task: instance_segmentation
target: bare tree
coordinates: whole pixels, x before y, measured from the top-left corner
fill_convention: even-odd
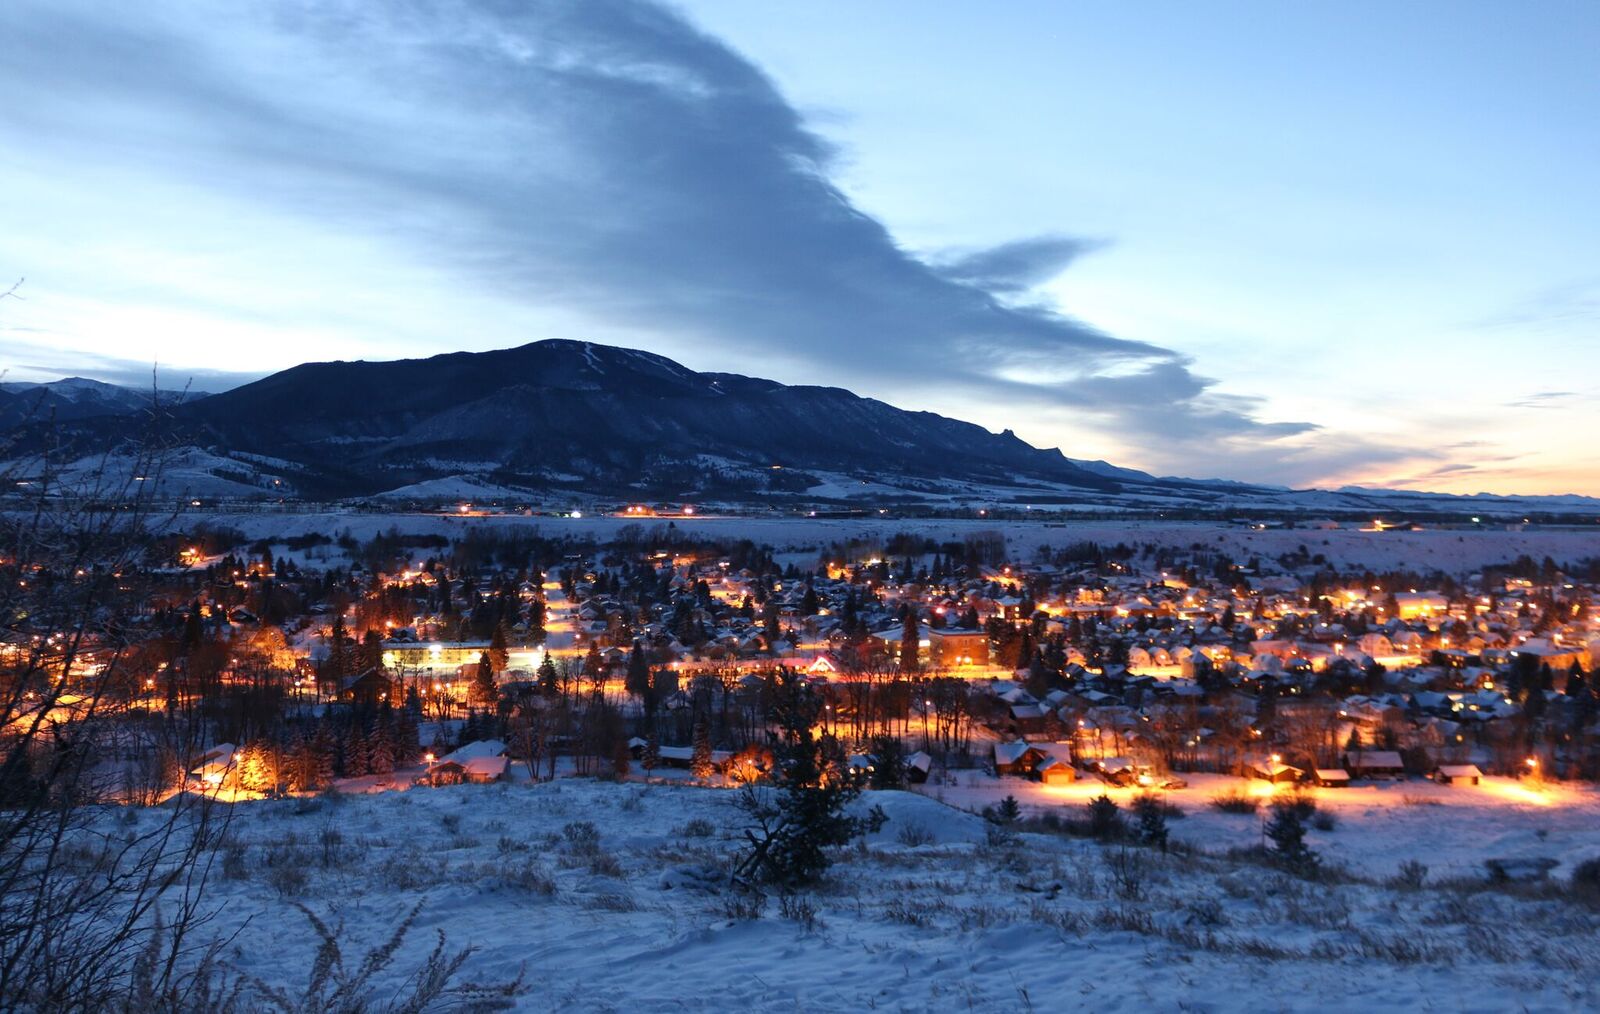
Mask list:
[[[208,918],[201,901],[215,842],[225,826],[210,797],[177,792],[175,761],[197,746],[198,725],[137,712],[125,671],[146,633],[136,626],[137,605],[152,575],[145,551],[158,518],[161,462],[154,440],[59,474],[50,425],[26,431],[31,447],[11,443],[0,476],[7,501],[0,505],[0,1008],[86,1010],[143,1003],[185,1007],[209,987],[214,941],[200,941],[196,933]],[[135,790],[143,798],[172,797],[153,826],[114,826],[108,810]],[[131,756],[156,758],[132,780],[118,758]]]

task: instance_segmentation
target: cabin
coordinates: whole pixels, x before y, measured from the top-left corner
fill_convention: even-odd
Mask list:
[[[1280,760],[1268,760],[1248,763],[1245,766],[1247,776],[1275,784],[1292,784],[1299,781],[1305,772],[1301,769],[1284,763]]]
[[[1375,779],[1401,779],[1406,775],[1400,754],[1396,751],[1362,751],[1345,752],[1343,759],[1344,766],[1352,778]]]
[[[1019,740],[1014,742],[996,742],[992,748],[995,773],[999,776],[1026,776],[1031,774],[1035,766],[1048,755],[1032,744]]]
[[[1313,774],[1313,781],[1318,787],[1333,788],[1344,788],[1350,785],[1350,772],[1340,768],[1316,768]]]
[[[1461,764],[1459,765],[1440,765],[1435,775],[1435,779],[1442,784],[1453,785],[1461,784],[1466,785],[1479,785],[1482,777],[1482,771],[1474,764]]]
[[[358,674],[345,678],[341,683],[339,690],[340,700],[365,706],[373,706],[386,702],[393,704],[399,704],[398,684],[379,667],[371,667]]]
[[[469,783],[482,784],[493,782],[504,778],[509,768],[509,760],[504,754],[506,748],[503,742],[491,739],[470,742],[430,764],[416,783],[435,786]]]
[[[905,761],[905,777],[908,782],[914,784],[922,784],[927,782],[933,765],[933,759],[931,755],[923,751],[916,751],[908,756]]]
[[[233,772],[235,765],[236,746],[230,742],[215,746],[199,756],[195,766],[188,772],[194,787],[202,789],[213,789],[222,785],[223,781]]]

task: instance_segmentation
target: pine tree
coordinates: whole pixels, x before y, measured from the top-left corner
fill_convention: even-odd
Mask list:
[[[383,775],[392,773],[395,768],[395,751],[389,728],[385,725],[379,724],[372,731],[367,740],[367,765],[370,774]]]
[[[366,737],[359,725],[351,725],[344,740],[343,759],[343,777],[361,777],[368,774]]]
[[[902,631],[899,663],[902,671],[913,672],[919,669],[919,644],[920,632],[916,610],[908,608]]]
[[[324,725],[318,731],[311,744],[312,774],[312,784],[307,788],[323,788],[331,785],[334,781],[336,768],[336,745],[330,733]]]
[[[1144,795],[1134,801],[1134,810],[1137,820],[1137,841],[1148,847],[1156,847],[1165,853],[1168,845],[1168,831],[1165,804],[1159,799],[1150,795]]]
[[[842,752],[834,740],[813,736],[820,704],[799,676],[786,670],[779,677],[777,717],[783,733],[775,749],[771,789],[749,785],[740,796],[739,805],[755,825],[745,830],[752,847],[740,857],[734,873],[735,883],[764,882],[791,889],[817,880],[831,864],[830,850],[880,828],[887,817],[878,806],[864,816],[849,816],[844,810],[860,793],[858,782],[844,772]]]
[[[714,772],[713,757],[709,726],[704,720],[698,718],[694,724],[692,738],[691,773],[694,778],[701,780],[709,779]]]
[[[548,693],[556,692],[560,682],[559,675],[554,662],[553,656],[546,652],[537,669],[537,678],[540,689]]]
[[[1004,825],[1013,824],[1021,818],[1020,807],[1016,798],[1009,794],[1000,801],[994,812],[994,822]]]
[[[658,733],[653,727],[649,734],[641,759],[641,767],[645,771],[647,779],[651,776],[653,772],[660,764],[660,742]]]
[[[887,790],[901,789],[905,788],[906,768],[904,746],[898,736],[884,735],[873,738],[872,751],[873,766],[870,781],[874,789]]]
[[[614,741],[612,754],[613,774],[619,779],[625,779],[630,772],[631,764],[631,754],[627,739],[622,736],[617,736]]]
[[[642,699],[648,695],[651,689],[649,663],[642,645],[636,641],[629,656],[627,672],[625,681],[627,692]]]
[[[472,687],[472,697],[475,703],[492,708],[498,701],[499,694],[490,653],[486,651],[481,653],[474,675]]]
[[[1319,861],[1318,856],[1304,844],[1305,833],[1304,818],[1300,809],[1292,804],[1278,804],[1273,807],[1271,818],[1264,827],[1264,833],[1272,842],[1273,857],[1291,871],[1305,875],[1314,871]]]
[[[497,623],[492,634],[487,654],[494,673],[503,673],[509,665],[509,652],[504,621]]]
[[[1123,830],[1123,822],[1119,806],[1107,794],[1102,794],[1087,804],[1091,834],[1103,840],[1108,840],[1119,837]]]

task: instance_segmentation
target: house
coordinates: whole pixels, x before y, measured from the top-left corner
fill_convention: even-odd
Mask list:
[[[926,782],[931,772],[933,761],[932,755],[922,751],[916,751],[908,756],[905,761],[905,777],[908,782],[914,784],[921,784]]]
[[[1302,769],[1291,766],[1275,757],[1269,760],[1246,763],[1245,767],[1247,776],[1275,784],[1291,784],[1297,782],[1304,773]]]
[[[504,755],[506,747],[502,741],[491,739],[470,742],[430,764],[424,773],[417,779],[417,783],[435,786],[468,783],[487,783],[496,781],[504,777],[509,767],[509,759]]]
[[[1344,766],[1353,778],[1376,779],[1380,778],[1399,779],[1405,776],[1404,766],[1398,751],[1363,751],[1345,752],[1343,759]]]
[[[1313,774],[1313,779],[1316,785],[1327,788],[1341,788],[1348,787],[1350,783],[1350,772],[1340,768],[1316,768]]]
[[[381,667],[371,667],[353,676],[347,677],[340,683],[339,696],[341,700],[363,705],[370,706],[385,702],[399,704],[398,683],[388,676]]]
[[[222,743],[203,753],[197,760],[196,766],[188,772],[198,788],[206,789],[219,787],[234,769],[237,747],[231,743]]]
[[[1031,774],[1035,765],[1047,756],[1044,752],[1034,745],[1019,740],[1014,742],[996,742],[992,747],[995,772],[999,776]]]
[[[1443,784],[1455,784],[1478,785],[1482,777],[1482,773],[1476,765],[1470,764],[1440,765],[1435,775],[1436,780]]]
[[[943,629],[932,628],[928,629],[929,655],[930,661],[937,666],[952,667],[967,665],[983,666],[989,663],[989,639],[986,631],[980,629],[948,627]]]
[[[1052,756],[1044,758],[1035,768],[1035,773],[1044,785],[1069,784],[1076,780],[1076,770],[1071,764],[1056,757]]]

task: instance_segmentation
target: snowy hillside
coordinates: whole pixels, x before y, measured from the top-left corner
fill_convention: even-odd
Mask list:
[[[1600,957],[1600,913],[1543,889],[1491,891],[1475,880],[1407,882],[1356,874],[1303,881],[1254,862],[1109,845],[1053,833],[993,834],[984,820],[905,792],[871,794],[892,818],[867,846],[843,852],[824,885],[788,898],[750,899],[719,882],[738,837],[731,791],[562,779],[552,783],[457,787],[237,804],[212,903],[220,905],[212,931],[241,934],[223,955],[237,970],[292,988],[306,979],[317,942],[297,904],[342,927],[344,959],[353,965],[421,902],[398,967],[413,967],[443,932],[452,947],[474,947],[462,975],[481,982],[526,977],[519,1010],[774,1010],[1284,1010],[1360,1012],[1407,1009],[1567,1011],[1600,1005],[1591,969]],[[1349,855],[1382,841],[1381,824],[1369,836],[1358,808],[1340,808],[1340,828],[1324,839],[1347,839]],[[1588,844],[1600,849],[1591,799]],[[1082,809],[1072,800],[1055,808],[1065,815]],[[1509,814],[1507,826],[1540,819]]]

